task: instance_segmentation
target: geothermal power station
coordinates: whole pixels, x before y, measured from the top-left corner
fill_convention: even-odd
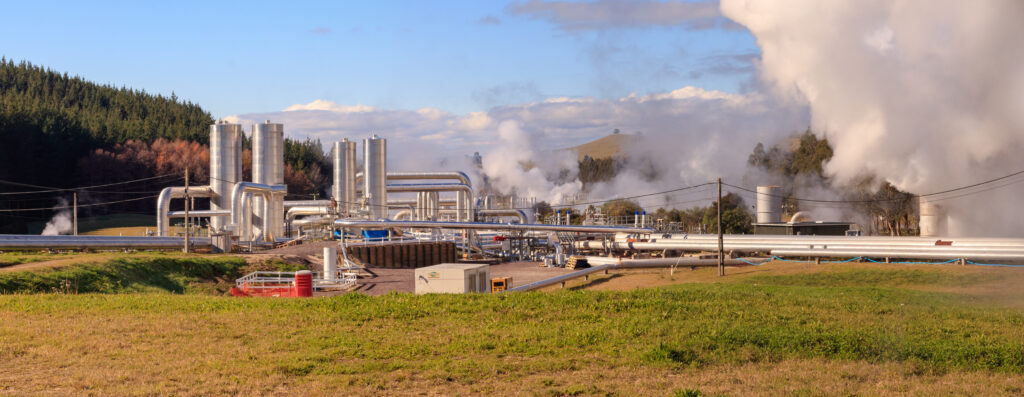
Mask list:
[[[252,181],[243,180],[242,164],[243,126],[222,121],[210,126],[209,185],[166,187],[158,196],[155,236],[137,237],[0,235],[0,250],[106,250],[183,249],[201,252],[248,253],[311,241],[336,240],[338,245],[324,250],[324,271],[317,276],[318,286],[336,285],[339,280],[355,283],[352,273],[341,273],[356,268],[418,268],[442,266],[429,274],[453,272],[463,275],[485,273],[452,264],[477,264],[498,261],[538,261],[550,267],[568,267],[581,270],[540,282],[508,287],[512,290],[531,289],[617,267],[717,266],[758,264],[772,259],[795,258],[820,262],[824,258],[855,258],[882,262],[924,260],[948,263],[1007,262],[1024,261],[1024,239],[946,237],[945,215],[939,202],[920,201],[920,237],[861,236],[851,231],[851,223],[814,220],[803,213],[795,213],[787,223],[782,221],[782,198],[774,186],[757,186],[755,235],[695,234],[655,227],[640,213],[629,224],[615,224],[593,216],[571,225],[569,210],[544,220],[535,218],[528,201],[479,195],[466,173],[455,170],[389,170],[387,140],[376,136],[357,142],[346,139],[332,144],[333,180],[330,199],[285,201],[289,186],[284,184],[284,125],[266,122],[252,126]],[[187,225],[205,217],[209,226],[201,235],[184,236],[171,233],[171,218],[185,218]],[[239,286],[279,286],[280,280],[255,273],[239,281]],[[209,208],[194,208],[195,199],[208,199]],[[482,291],[479,283],[467,283],[466,291]],[[625,197],[643,192],[621,192]]]

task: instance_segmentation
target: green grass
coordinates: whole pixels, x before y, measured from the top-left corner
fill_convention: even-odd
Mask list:
[[[217,257],[186,257],[178,255],[157,253],[134,256],[121,256],[99,263],[81,264],[47,270],[0,273],[0,294],[50,292],[76,292],[80,293],[169,292],[173,293],[194,292],[214,292],[203,287],[199,282],[213,280],[231,281],[241,276],[247,267],[243,258],[229,256]]]
[[[285,385],[349,394],[383,394],[446,390],[450,394],[491,394],[510,390],[555,395],[638,394],[711,395],[768,392],[727,380],[710,384],[701,376],[680,380],[690,374],[727,372],[735,368],[761,368],[760,381],[780,394],[882,394],[912,391],[925,394],[946,390],[948,382],[970,382],[955,390],[1011,395],[1024,389],[1024,310],[995,305],[981,297],[920,290],[921,286],[968,285],[1014,274],[956,267],[920,268],[819,268],[813,273],[760,275],[626,292],[562,291],[551,293],[432,295],[389,294],[378,298],[355,294],[330,298],[294,299],[228,298],[205,294],[223,292],[200,280],[232,277],[252,270],[296,267],[279,261],[247,266],[241,259],[223,256],[193,257],[172,253],[121,256],[104,263],[48,271],[0,274],[0,292],[70,292],[64,287],[73,279],[97,294],[0,295],[0,360],[16,374],[59,367],[60,377],[28,377],[25,385],[0,375],[0,392],[53,390],[52,379],[76,379],[86,383],[79,389],[102,394],[179,394],[190,391],[213,394],[270,393]],[[875,378],[881,368],[898,368],[894,378]],[[876,386],[858,390],[857,383]]]
[[[857,286],[890,287],[921,286],[964,286],[998,280],[1000,276],[996,274],[979,272],[968,273],[948,271],[941,269],[865,269],[843,270],[807,274],[785,275],[765,275],[749,277],[745,281],[749,283],[788,286],[848,287]]]
[[[995,392],[1019,391],[1024,367],[1024,310],[988,304],[965,295],[864,284],[947,285],[986,279],[970,272],[935,269],[859,269],[796,275],[756,276],[734,282],[689,284],[621,292],[571,291],[495,294],[443,295],[390,294],[378,297],[350,294],[329,298],[295,299],[233,298],[194,294],[46,294],[0,295],[0,360],[14,366],[61,367],[65,377],[90,378],[100,394],[175,394],[184,390],[204,390],[210,394],[269,393],[281,384],[342,391],[355,387],[364,393],[411,392],[425,388],[472,394],[514,389],[556,395],[629,394],[643,377],[645,390],[678,395],[714,395],[723,385],[673,383],[649,378],[733,368],[766,368],[765,378],[774,379],[773,366],[792,368],[794,363],[845,363],[867,369],[828,375],[841,385],[871,377],[876,368],[903,368],[897,384],[908,382],[929,391],[944,390],[942,383],[919,379],[946,375],[1003,385]],[[144,291],[190,292],[187,281],[240,269],[241,264],[213,256],[206,263],[167,257],[136,261],[120,259],[85,273],[107,292]],[[131,365],[135,384],[122,382],[124,365]],[[827,393],[805,384],[792,390],[813,394]],[[35,377],[38,390],[47,390],[49,377]],[[848,395],[851,389],[831,383],[830,391]],[[869,394],[906,389],[867,389]]]
[[[0,253],[0,268],[14,265],[52,260],[66,258],[72,254],[58,254],[36,253],[22,253],[9,252],[5,253]]]
[[[488,295],[425,295],[392,294],[377,298],[354,294],[327,299],[238,299],[195,296],[113,295],[0,297],[0,311],[27,313],[81,313],[98,316],[138,315],[204,317],[213,314],[229,323],[245,324],[247,318],[258,317],[268,324],[291,324],[287,332],[264,337],[285,340],[293,352],[272,365],[277,371],[290,375],[376,372],[396,367],[420,370],[450,370],[467,381],[494,371],[542,371],[572,368],[582,360],[599,360],[608,364],[692,368],[715,364],[739,364],[805,358],[878,362],[913,362],[930,371],[957,369],[1024,373],[1024,314],[1007,309],[979,308],[945,294],[878,288],[833,288],[758,286],[742,284],[692,284],[653,290],[625,292],[571,292]],[[219,263],[204,263],[187,272],[194,277],[213,271]],[[124,283],[110,288],[117,290],[148,290],[151,284]],[[179,268],[179,261],[154,261],[150,266]],[[539,359],[513,364],[501,359],[514,357]]]

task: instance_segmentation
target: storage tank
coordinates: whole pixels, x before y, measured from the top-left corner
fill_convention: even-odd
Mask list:
[[[357,165],[357,143],[344,138],[342,141],[334,143],[333,155],[333,178],[332,197],[338,204],[338,209],[340,213],[347,215],[354,208],[352,204],[356,202],[356,196],[355,177]]]
[[[363,140],[364,152],[364,167],[363,190],[366,201],[369,218],[374,220],[387,217],[386,165],[387,159],[386,140],[375,135],[371,138],[367,138]]]
[[[757,186],[757,193],[756,209],[757,213],[757,223],[781,223],[782,205],[782,197],[778,194],[779,186]]]
[[[214,195],[210,203],[211,210],[231,210],[231,192],[235,183],[241,181],[241,167],[242,137],[243,133],[241,125],[221,122],[210,126],[210,185]],[[213,246],[222,251],[230,251],[232,242],[229,236],[223,233],[229,219],[225,217],[212,217],[210,223],[213,233]]]
[[[270,123],[268,119],[263,124],[254,124],[252,138],[252,182],[270,185],[278,185],[283,184],[283,134],[283,124]],[[268,206],[270,214],[263,214],[263,198],[258,196],[254,200],[254,213],[261,219],[265,216],[269,216],[270,231],[259,231],[267,238],[274,238],[283,236],[283,224],[284,212],[283,205],[284,195],[275,195],[273,200]],[[257,226],[262,224],[256,221]]]
[[[930,202],[924,197],[919,197],[919,222],[920,236],[925,237],[935,237],[948,235],[948,219],[945,209],[936,203]]]

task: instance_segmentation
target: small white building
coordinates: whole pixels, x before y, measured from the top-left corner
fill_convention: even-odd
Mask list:
[[[486,264],[462,263],[444,263],[436,265],[415,269],[415,294],[438,293],[458,293],[481,292],[490,292],[490,266]]]

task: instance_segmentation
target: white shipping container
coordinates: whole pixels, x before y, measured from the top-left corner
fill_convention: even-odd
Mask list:
[[[457,263],[444,263],[436,265],[415,269],[415,294],[436,293],[457,293],[480,292],[490,292],[490,272],[489,265],[485,264]]]

